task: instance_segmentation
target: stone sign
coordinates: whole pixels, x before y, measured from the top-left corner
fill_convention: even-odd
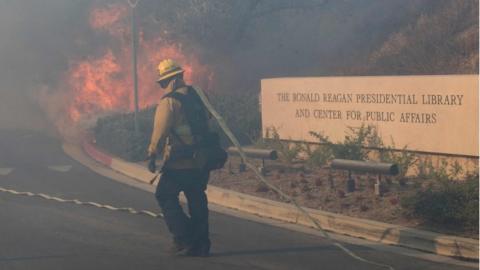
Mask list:
[[[363,123],[376,126],[385,143],[390,143],[392,138],[396,147],[400,149],[406,146],[408,150],[424,152],[472,156],[478,156],[478,90],[478,75],[434,75],[430,76],[377,76],[343,77],[290,78],[262,79],[261,87],[262,130],[265,137],[268,128],[276,128],[281,139],[298,141],[319,142],[309,134],[310,131],[321,132],[335,142],[342,141],[349,127],[359,127]]]

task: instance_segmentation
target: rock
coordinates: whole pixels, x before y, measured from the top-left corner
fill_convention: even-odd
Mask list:
[[[290,183],[290,187],[293,188],[294,188],[298,187],[298,183],[294,180],[293,179]]]
[[[269,191],[269,188],[264,184],[259,184],[257,187],[256,192],[262,192],[260,193],[267,192]]]
[[[389,202],[393,205],[397,205],[398,203],[398,198],[394,197],[393,197],[389,199]]]
[[[303,192],[307,192],[311,191],[311,189],[308,185],[304,185],[301,190]]]

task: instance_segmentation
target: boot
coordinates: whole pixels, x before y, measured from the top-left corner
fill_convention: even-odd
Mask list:
[[[190,244],[186,243],[178,242],[174,241],[170,247],[168,248],[168,252],[169,254],[179,256],[186,255],[189,250],[193,248],[192,247]]]
[[[191,247],[187,250],[185,254],[186,256],[197,257],[209,257],[210,255],[210,243],[203,243],[205,244],[201,244],[195,245]]]

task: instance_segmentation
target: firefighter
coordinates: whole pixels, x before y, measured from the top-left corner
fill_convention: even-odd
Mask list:
[[[158,66],[159,78],[156,82],[165,90],[165,94],[157,105],[150,145],[148,147],[148,156],[150,160],[148,167],[151,172],[156,172],[156,159],[157,149],[163,149],[163,160],[162,173],[155,194],[158,203],[162,210],[166,224],[173,237],[173,243],[170,252],[177,255],[196,256],[205,257],[209,255],[210,247],[207,198],[205,192],[209,176],[209,170],[203,168],[202,164],[192,155],[191,146],[195,145],[196,137],[192,130],[191,122],[187,115],[186,106],[190,106],[200,108],[198,102],[189,103],[182,101],[182,97],[195,95],[191,86],[186,85],[183,79],[184,70],[170,58],[160,62]],[[208,120],[207,111],[201,109],[193,116],[198,118],[194,123],[204,123],[203,128]],[[179,202],[178,196],[182,190],[188,202],[189,217],[185,214]]]

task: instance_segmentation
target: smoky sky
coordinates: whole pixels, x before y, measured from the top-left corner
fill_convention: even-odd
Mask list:
[[[86,30],[88,21],[84,20],[88,7],[88,1],[78,1],[44,0],[40,1],[28,0],[15,1],[1,0],[0,5],[0,33],[1,39],[0,48],[1,72],[0,76],[7,76],[8,81],[21,82],[30,82],[34,80],[53,80],[55,73],[65,69],[69,55],[80,48],[78,37],[89,34]]]
[[[233,62],[231,68],[267,76],[289,75],[312,75],[321,71],[326,73],[339,63],[347,61],[354,55],[360,54],[376,40],[380,39],[387,33],[386,29],[393,28],[403,22],[405,14],[409,12],[401,1],[329,1],[298,1],[299,9],[275,9],[293,1],[260,1],[255,10],[248,14],[248,5],[232,1],[191,1],[192,5],[188,5],[186,1],[157,1],[145,0],[140,2],[139,22],[150,25],[146,33],[154,35],[163,32],[173,32],[171,38],[183,43],[185,47],[192,48],[206,55],[205,61],[222,64],[228,64],[217,60],[225,58]],[[58,73],[64,71],[72,59],[90,54],[97,47],[101,46],[102,40],[93,34],[88,26],[88,12],[92,6],[125,1],[61,0],[0,0],[0,77],[7,78],[7,82],[22,83],[54,83],[58,78]],[[207,2],[214,6],[224,3],[225,8],[220,10],[203,11],[193,5]],[[316,2],[325,3],[312,10],[304,9],[302,2],[315,6]],[[164,23],[152,24],[150,18],[156,15]]]
[[[348,0],[338,1],[316,0],[244,0],[240,1],[226,0],[141,0],[138,9],[138,23],[143,30],[145,38],[160,36],[182,45],[183,49],[192,51],[207,65],[214,69],[217,91],[233,91],[253,95],[258,93],[260,79],[267,77],[300,76],[355,75],[369,75],[352,72],[352,68],[367,62],[372,52],[380,48],[391,35],[414,26],[419,17],[435,13],[437,9],[449,10],[450,0]],[[36,103],[34,95],[40,85],[55,86],[69,66],[69,62],[94,54],[100,47],[110,46],[106,40],[92,31],[88,23],[89,13],[92,7],[109,3],[126,3],[126,1],[102,0],[0,0],[0,128],[10,127],[35,128],[48,125],[48,120],[42,118],[42,110]],[[478,10],[471,24],[478,29]],[[478,1],[466,0],[458,3],[472,3],[478,9]]]
[[[86,30],[84,17],[88,7],[88,1],[36,0],[0,0],[0,128],[43,129],[48,131],[51,127],[43,115],[42,111],[31,94],[35,92],[35,85],[47,83],[52,83],[57,79],[58,73],[67,68],[69,54],[78,49],[76,38]]]

